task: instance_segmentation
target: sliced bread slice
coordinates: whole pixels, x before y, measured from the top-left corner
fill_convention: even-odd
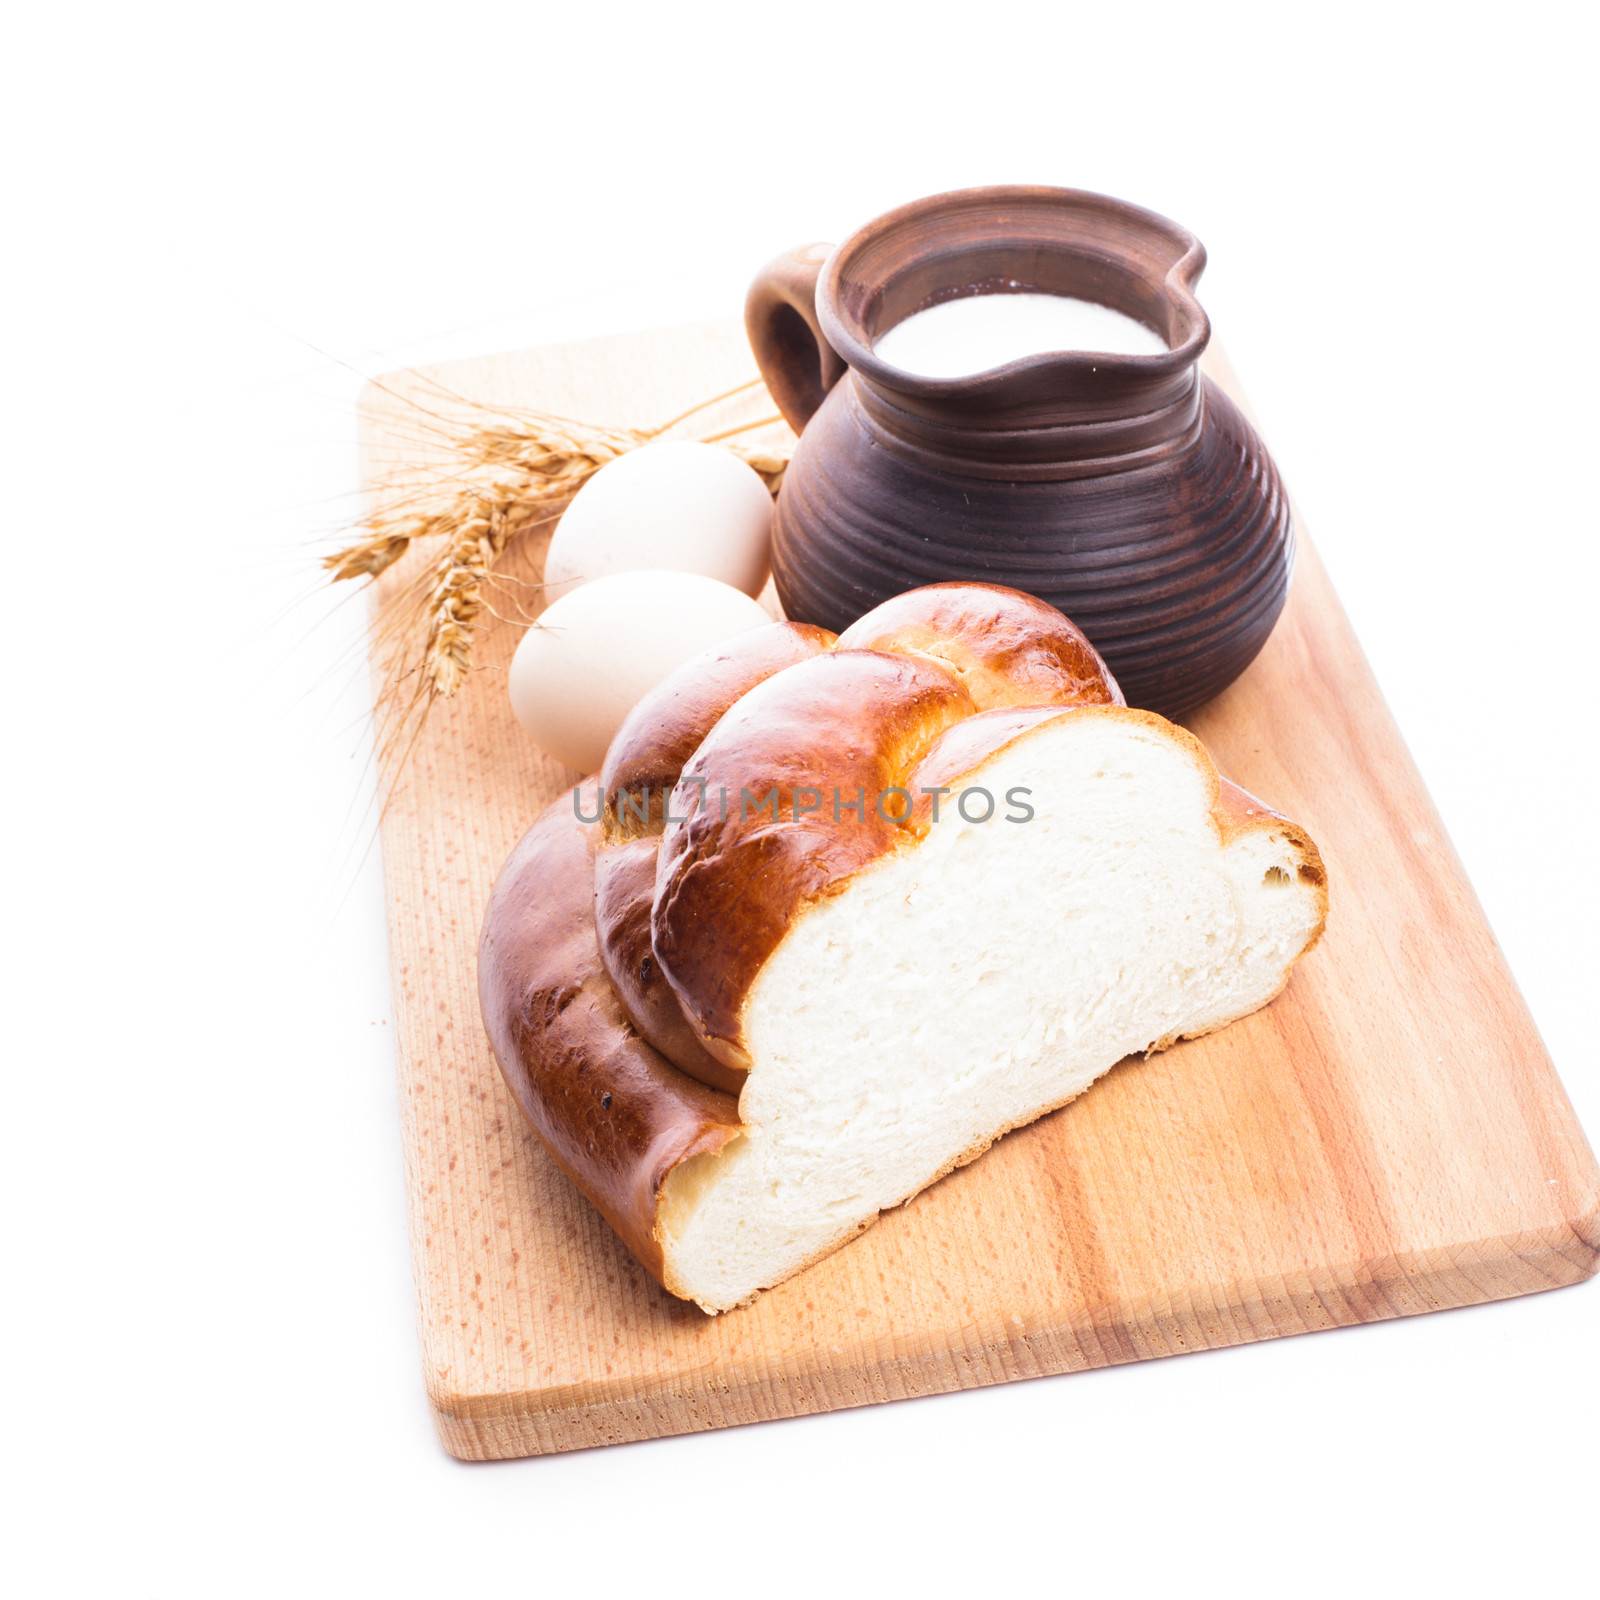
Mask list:
[[[1306,834],[1219,779],[1204,749],[1183,729],[1142,711],[1099,705],[1010,717],[999,711],[967,719],[929,749],[908,789],[932,779],[953,791],[915,840],[854,872],[837,892],[807,902],[761,965],[738,1011],[738,1046],[748,1070],[739,1101],[740,1135],[670,1171],[663,1186],[659,1231],[667,1287],[713,1311],[736,1306],[818,1258],[1006,1133],[1069,1101],[1124,1058],[1220,1027],[1268,1002],[1321,930],[1327,898],[1322,864]],[[940,747],[959,738],[964,762],[982,725],[993,726],[1000,746],[958,775]],[[737,846],[723,845],[719,870],[738,880]]]

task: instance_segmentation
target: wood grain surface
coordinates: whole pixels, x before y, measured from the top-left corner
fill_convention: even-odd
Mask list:
[[[479,1024],[473,960],[480,916],[501,859],[569,774],[534,749],[510,716],[503,676],[525,612],[536,610],[537,546],[501,591],[469,688],[430,717],[381,821],[410,1218],[427,1389],[446,1448],[465,1459],[500,1458],[619,1442],[995,1383],[1463,1305],[1578,1283],[1600,1262],[1600,1175],[1537,1033],[1304,529],[1290,603],[1262,656],[1230,690],[1190,719],[1227,774],[1310,828],[1331,870],[1329,933],[1272,1006],[1218,1034],[1121,1067],[1075,1104],[1006,1139],[823,1262],[744,1309],[714,1319],[660,1291],[542,1152],[503,1087]],[[651,424],[753,375],[742,332],[734,325],[679,329],[470,361],[383,380],[362,403],[368,482],[379,486],[437,474],[439,416],[465,404],[530,404],[601,422]],[[413,571],[404,562],[380,583],[374,652]],[[721,406],[719,418],[760,415],[771,403],[754,391]]]

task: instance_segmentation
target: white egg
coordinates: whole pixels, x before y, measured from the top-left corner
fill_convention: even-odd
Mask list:
[[[519,643],[509,670],[509,694],[517,718],[538,744],[558,760],[587,774],[596,770],[622,720],[642,696],[685,660],[733,635],[773,621],[767,610],[740,589],[697,574],[666,570],[644,570],[604,576],[571,591],[549,605]]]
[[[690,571],[727,583],[755,597],[767,579],[773,502],[764,482],[752,468],[721,445],[675,440],[651,442],[608,463],[583,485],[562,516],[549,545],[544,582],[556,596],[605,574],[650,568]]]

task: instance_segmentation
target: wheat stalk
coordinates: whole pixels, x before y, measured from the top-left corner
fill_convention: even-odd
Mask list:
[[[349,542],[322,559],[332,582],[377,578],[415,547],[433,548],[428,562],[410,582],[385,623],[385,676],[379,692],[380,756],[390,770],[400,763],[434,702],[456,695],[473,668],[478,627],[497,583],[511,580],[498,571],[504,555],[522,536],[555,520],[575,493],[603,464],[675,429],[754,384],[709,399],[652,429],[606,427],[534,410],[495,411],[471,404],[465,418],[419,407],[429,442],[443,446],[448,464],[435,479],[381,502]],[[788,448],[745,436],[778,420],[767,417],[697,437],[723,445],[748,463],[776,495],[789,459]]]

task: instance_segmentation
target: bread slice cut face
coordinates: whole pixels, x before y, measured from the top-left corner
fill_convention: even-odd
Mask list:
[[[739,1005],[737,1037],[746,1073],[738,1104],[742,1132],[719,1149],[674,1167],[662,1185],[659,1230],[667,1286],[713,1311],[738,1305],[819,1257],[1010,1131],[1069,1101],[1123,1059],[1214,1029],[1265,1005],[1321,930],[1327,901],[1321,864],[1303,832],[1220,781],[1204,749],[1185,731],[1143,711],[1094,706],[1013,716],[998,711],[961,721],[919,761],[913,794],[929,776],[948,789],[935,820],[923,810],[899,845],[852,873],[840,887],[797,908]],[[668,844],[657,885],[658,906],[681,870]],[[988,723],[999,747],[968,765]],[[738,879],[738,869],[724,840],[719,870]],[[688,979],[685,1009],[695,1016],[695,982]]]

